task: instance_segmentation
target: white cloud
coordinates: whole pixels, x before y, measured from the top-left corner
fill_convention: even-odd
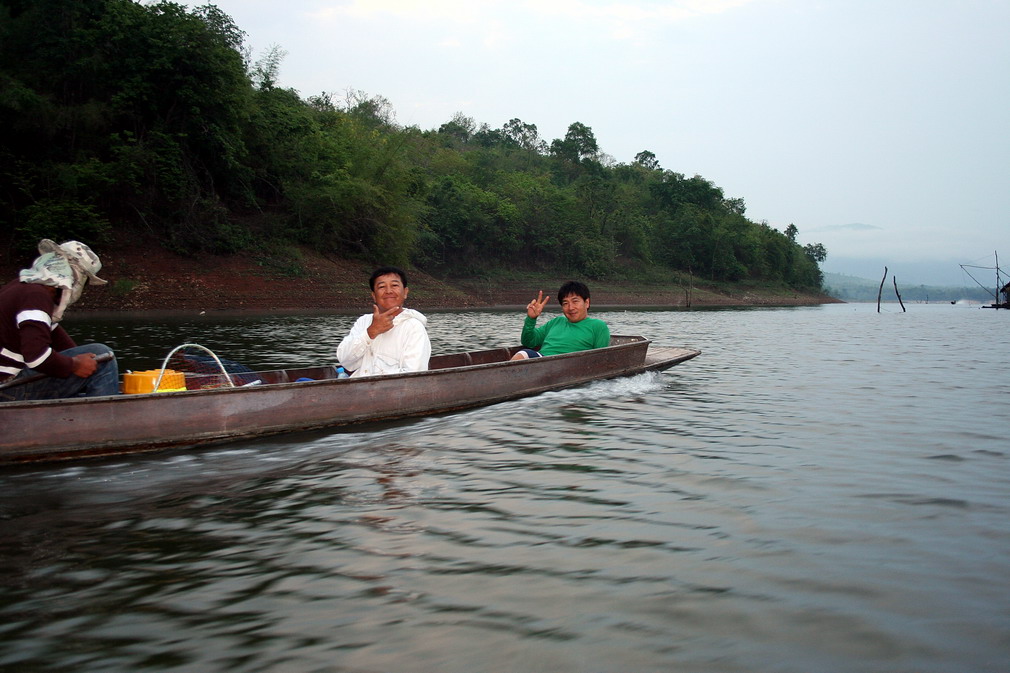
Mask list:
[[[492,21],[481,40],[485,47],[499,49],[506,47],[512,43],[512,35],[505,25],[498,21]]]
[[[607,23],[618,21],[641,24],[658,22],[672,23],[702,15],[719,14],[759,0],[681,0],[661,2],[594,2],[590,0],[552,0],[548,2],[533,0],[526,3],[527,9],[536,14],[560,16],[570,19],[591,19]]]
[[[464,24],[492,25],[492,37],[501,31],[499,18],[515,25],[530,22],[557,24],[558,28],[582,23],[583,28],[609,34],[615,39],[624,40],[645,31],[704,15],[720,14],[762,0],[682,0],[650,2],[595,2],[591,0],[532,0],[520,3],[508,0],[491,0],[480,2],[473,0],[432,0],[422,3],[415,0],[348,0],[327,5],[306,14],[314,20],[329,21],[344,17],[368,20],[386,18],[438,25]]]
[[[350,0],[345,2],[335,3],[310,13],[313,18],[330,19],[344,15],[362,19],[373,19],[383,17],[390,17],[409,20],[439,23],[471,23],[482,19],[487,13],[488,8],[504,7],[506,3],[493,2],[483,3],[466,0],[429,0],[425,3],[414,0]]]
[[[848,223],[850,224],[830,225],[810,230],[813,231],[855,231],[878,230],[882,230],[883,227],[868,224],[858,223]]]

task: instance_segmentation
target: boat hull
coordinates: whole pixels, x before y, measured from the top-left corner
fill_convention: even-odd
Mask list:
[[[429,371],[383,376],[335,379],[331,367],[260,373],[265,385],[175,392],[0,404],[0,462],[12,463],[66,460],[201,445],[290,432],[448,412],[583,384],[590,381],[664,369],[700,354],[695,350],[670,348],[649,350],[649,341],[639,337],[615,337],[610,347],[571,354],[511,362],[507,360],[516,349],[497,349],[433,357]],[[320,380],[293,382],[295,378],[306,375]]]

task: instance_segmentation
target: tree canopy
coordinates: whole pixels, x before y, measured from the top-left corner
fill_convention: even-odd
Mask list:
[[[143,3],[127,0],[0,0],[0,213],[7,256],[31,249],[39,238],[78,238],[98,243],[115,234],[141,231],[180,252],[203,251],[221,254],[280,243],[309,244],[335,255],[416,266],[439,275],[474,275],[497,269],[549,270],[600,278],[650,266],[721,281],[762,280],[818,290],[826,251],[821,244],[799,246],[793,224],[784,233],[746,218],[743,198],[729,198],[710,180],[662,169],[654,152],[643,150],[628,165],[607,160],[591,127],[575,120],[561,139],[544,140],[534,124],[513,117],[497,129],[458,113],[435,130],[399,126],[389,100],[357,91],[302,96],[277,84],[284,51],[275,46],[254,64],[244,50],[244,33],[213,4],[192,10],[171,2]]]

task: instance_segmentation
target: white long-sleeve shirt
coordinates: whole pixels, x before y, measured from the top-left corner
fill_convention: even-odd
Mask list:
[[[393,329],[378,335],[374,340],[368,337],[367,330],[372,321],[372,314],[366,314],[357,319],[349,333],[341,342],[336,351],[337,359],[344,368],[353,372],[352,377],[356,377],[427,370],[431,351],[430,342],[425,329],[427,318],[414,309],[404,309],[393,321]]]

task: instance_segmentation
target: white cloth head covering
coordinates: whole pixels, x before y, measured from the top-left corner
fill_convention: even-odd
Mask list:
[[[108,283],[96,275],[103,268],[99,257],[86,245],[77,241],[68,241],[58,245],[50,239],[43,239],[38,246],[41,256],[35,259],[30,268],[22,270],[19,275],[21,282],[40,284],[60,288],[63,292],[52,317],[54,322],[60,321],[66,309],[80,298],[85,286],[89,281],[101,285]]]

